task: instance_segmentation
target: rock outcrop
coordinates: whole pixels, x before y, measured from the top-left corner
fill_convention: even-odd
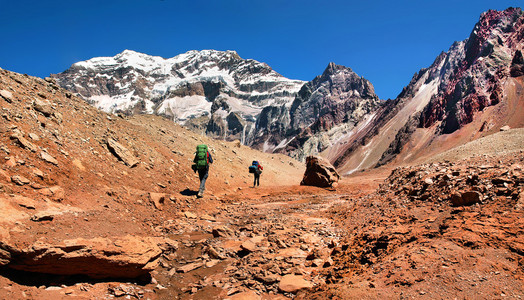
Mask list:
[[[312,288],[313,286],[310,282],[306,281],[302,276],[294,275],[288,274],[290,275],[287,275],[283,276],[279,284],[279,289],[284,292],[292,293],[296,293],[298,291],[303,289]]]
[[[524,28],[524,14],[520,8],[510,8],[504,11],[497,11],[491,10],[482,14],[479,21],[475,26],[468,39],[454,47],[448,53],[443,67],[447,72],[441,78],[438,93],[426,108],[420,118],[420,126],[429,127],[438,121],[442,121],[440,127],[443,133],[451,133],[472,121],[475,113],[482,110],[486,107],[499,103],[503,97],[502,83],[509,75],[511,66],[518,68],[518,50],[524,39],[522,32]]]
[[[353,72],[350,68],[330,63],[322,74],[306,84],[301,88],[290,107],[284,106],[279,107],[271,106],[264,109],[258,119],[256,127],[259,131],[253,145],[262,145],[269,148],[273,151],[284,153],[302,161],[309,155],[316,155],[332,145],[337,140],[378,109],[383,104],[374,92],[374,87],[369,81]]]
[[[335,168],[326,160],[321,157],[317,156],[308,156],[306,159],[306,170],[303,179],[300,184],[303,185],[323,187],[331,187],[335,185],[338,181],[340,177]]]
[[[119,159],[124,162],[127,166],[131,167],[135,167],[140,161],[125,147],[113,139],[112,138],[108,138],[106,142],[108,149]]]
[[[158,265],[158,259],[162,253],[177,250],[177,242],[164,238],[138,238],[130,236],[126,236],[116,240],[104,238],[66,240],[58,244],[50,244],[42,242],[38,242],[26,248],[19,248],[14,244],[0,243],[0,259],[1,265],[17,270],[49,274],[68,275],[84,275],[94,278],[136,278],[146,275]]]

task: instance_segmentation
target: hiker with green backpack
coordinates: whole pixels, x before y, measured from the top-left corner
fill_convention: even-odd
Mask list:
[[[205,184],[208,177],[209,167],[210,164],[213,163],[213,160],[210,153],[208,152],[208,148],[205,144],[197,145],[195,157],[193,161],[192,169],[196,172],[198,171],[200,182],[200,187],[197,196],[199,198],[203,197],[203,195],[205,188]]]

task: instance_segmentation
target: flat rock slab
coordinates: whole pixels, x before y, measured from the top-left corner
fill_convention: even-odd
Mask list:
[[[44,116],[48,117],[52,115],[54,110],[50,102],[45,100],[43,100],[35,99],[35,101],[33,103],[33,108],[37,111],[43,114]]]
[[[22,186],[30,183],[30,180],[22,176],[18,175],[15,175],[11,177],[11,181],[17,185]]]
[[[41,159],[48,163],[52,164],[56,166],[58,166],[58,161],[52,156],[46,152],[42,151],[40,154]]]
[[[59,186],[51,186],[53,187],[43,188],[38,191],[42,195],[50,197],[54,200],[59,201],[63,200],[65,197],[65,190]]]
[[[0,97],[2,98],[9,103],[12,103],[12,99],[13,97],[12,93],[6,90],[0,90]]]
[[[118,158],[124,162],[127,166],[132,167],[136,166],[139,162],[138,158],[137,158],[125,147],[113,139],[109,138],[106,143],[110,151]]]
[[[176,271],[182,273],[186,273],[197,269],[203,266],[204,266],[204,262],[200,261],[198,262],[196,262],[188,264],[185,265],[177,268]]]
[[[249,252],[249,253],[254,252],[257,250],[257,245],[253,242],[251,240],[247,240],[243,242],[240,247],[242,248],[242,250]]]
[[[228,227],[221,225],[220,226],[216,226],[216,227],[212,229],[212,233],[214,237],[225,237],[234,236],[234,234],[233,230]]]
[[[157,209],[161,210],[165,204],[166,194],[162,193],[157,193],[151,192],[149,193],[150,201],[152,202],[156,209]]]
[[[0,241],[0,263],[12,269],[24,271],[62,275],[85,275],[95,278],[136,278],[147,274],[158,265],[158,259],[163,252],[177,249],[177,243],[169,239],[157,237],[141,237],[126,236],[116,240],[112,240],[105,238],[83,239],[82,238],[64,241],[58,244],[50,244],[42,242],[37,242],[26,248],[20,248]]]
[[[242,292],[234,294],[228,297],[227,299],[232,300],[259,300],[263,298],[255,293],[256,292],[250,291],[245,291],[247,292]]]
[[[284,292],[295,293],[302,289],[306,289],[311,288],[313,287],[312,283],[306,280],[301,276],[288,274],[288,275],[283,276],[279,284],[279,289]]]
[[[184,211],[184,216],[189,219],[197,219],[197,215],[191,212],[187,211],[185,213]]]
[[[14,133],[10,138],[10,139],[15,141],[16,144],[25,149],[27,149],[31,151],[32,152],[36,152],[38,149],[35,145],[30,142],[19,133]]]

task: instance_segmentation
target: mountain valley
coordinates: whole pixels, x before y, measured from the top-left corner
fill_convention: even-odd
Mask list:
[[[434,298],[521,299],[524,285],[524,12],[518,7],[483,13],[468,39],[453,44],[447,52],[442,52],[429,67],[418,71],[396,99],[380,100],[371,82],[346,67],[330,62],[322,74],[308,82],[285,78],[263,63],[240,57],[235,51],[192,51],[167,59],[127,50],[113,57],[100,57],[73,64],[70,69],[43,79],[0,69],[0,298],[8,299],[322,299]],[[342,176],[339,181],[326,188],[300,184],[306,171],[305,158],[315,154],[328,160]],[[197,198],[199,176],[191,169],[198,144],[207,144],[213,159],[203,198]],[[259,187],[254,187],[248,168],[255,159],[263,166]]]

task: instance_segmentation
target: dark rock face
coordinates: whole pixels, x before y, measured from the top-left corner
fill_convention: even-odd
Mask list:
[[[292,130],[299,131],[322,118],[327,122],[319,122],[318,126],[318,130],[325,130],[344,121],[348,121],[351,116],[351,112],[355,111],[360,104],[365,109],[370,107],[375,108],[379,102],[372,85],[368,80],[360,77],[349,68],[330,63],[322,75],[316,77],[313,81],[309,82],[302,87],[292,104],[290,112]]]
[[[302,161],[308,154],[316,154],[330,146],[330,138],[324,134],[340,125],[345,124],[352,127],[360,122],[365,116],[380,108],[381,102],[375,94],[372,84],[367,80],[359,76],[349,68],[330,63],[322,74],[303,86],[298,93],[290,108],[284,107],[266,107],[262,112],[257,122],[257,130],[262,132],[255,141],[260,143],[269,140],[275,146],[284,140],[285,144],[273,150],[286,153]]]
[[[337,183],[340,177],[335,168],[326,160],[321,157],[317,156],[308,156],[306,159],[306,170],[302,182],[299,184],[303,185],[323,187],[330,187]]]
[[[523,76],[524,74],[524,60],[521,50],[516,50],[511,65],[510,74],[512,77],[516,77]]]
[[[431,126],[438,121],[442,121],[441,129],[443,133],[451,133],[473,120],[474,114],[488,106],[495,105],[501,101],[502,93],[502,83],[508,76],[512,67],[514,74],[519,74],[519,60],[516,47],[523,42],[524,18],[521,8],[510,8],[501,12],[491,10],[482,14],[480,20],[476,25],[469,38],[461,44],[454,45],[447,54],[444,69],[448,75],[442,77],[438,93],[425,110],[420,119],[420,126],[425,127]],[[514,57],[507,55],[508,52],[515,53]]]
[[[227,126],[224,120],[216,115],[212,115],[212,116],[208,123],[207,124],[206,133],[210,136],[214,137],[215,138],[219,138],[225,136],[227,130]]]

